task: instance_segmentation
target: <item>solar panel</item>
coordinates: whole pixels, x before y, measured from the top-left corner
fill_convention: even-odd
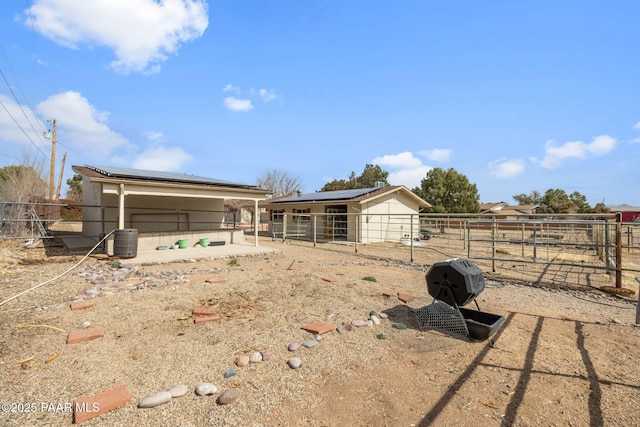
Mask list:
[[[297,196],[292,196],[277,200],[271,203],[300,202],[327,201],[325,200],[346,200],[351,199],[370,193],[379,189],[374,187],[375,188],[356,189],[332,191],[323,192],[307,193]]]
[[[122,178],[131,178],[153,180],[172,181],[177,182],[207,184],[230,186],[254,187],[250,185],[211,178],[182,173],[136,169],[112,167],[98,167],[86,165],[86,167],[104,175],[111,177]]]

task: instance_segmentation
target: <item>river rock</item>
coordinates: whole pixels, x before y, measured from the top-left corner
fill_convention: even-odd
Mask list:
[[[199,384],[196,389],[196,394],[200,396],[209,395],[213,394],[217,392],[217,387],[214,385],[210,383],[206,382]]]
[[[262,355],[260,352],[252,352],[249,356],[249,361],[252,363],[257,363],[262,361],[263,360]]]
[[[288,347],[288,350],[291,351],[295,351],[299,349],[300,348],[300,344],[296,342],[292,342]]]
[[[268,351],[263,351],[262,353],[261,351],[262,359],[263,361],[267,361],[270,360],[271,356],[271,353]]]
[[[233,389],[227,389],[218,397],[217,402],[220,405],[224,405],[232,403],[239,397],[237,390]]]
[[[307,348],[311,348],[317,345],[319,343],[315,340],[308,340],[304,342],[303,341],[302,346],[303,346]]]
[[[233,368],[228,370],[224,373],[224,378],[228,378],[233,376],[236,375],[236,370]]]
[[[288,366],[292,369],[296,369],[300,367],[302,362],[300,358],[296,357],[292,357],[294,358],[289,359],[287,363],[288,363]]]
[[[372,310],[373,311],[370,311],[369,315],[372,316],[380,317],[378,313],[376,311]]]
[[[139,408],[150,408],[166,403],[170,401],[172,397],[171,393],[167,391],[163,391],[161,392],[157,392],[147,396],[140,401],[138,405]]]
[[[353,325],[350,323],[343,323],[343,325],[342,325],[345,331],[351,331],[353,329]]]
[[[375,325],[380,325],[381,323],[381,322],[380,318],[374,315],[372,315],[371,314],[370,319]]]
[[[168,391],[171,395],[172,398],[175,398],[183,396],[188,392],[188,386],[184,384],[180,384],[168,390]]]
[[[360,327],[367,326],[367,321],[363,320],[353,320],[351,323],[352,325],[356,327]]]
[[[240,356],[236,359],[235,364],[238,367],[245,367],[250,364],[250,360],[249,356],[245,355],[241,355],[243,356]]]
[[[318,334],[314,334],[314,339],[317,341],[321,341],[323,339],[322,335]]]
[[[389,316],[385,313],[380,313],[379,316],[380,319],[387,319],[388,317]]]
[[[336,330],[339,334],[345,334],[347,331],[341,327],[337,327]]]

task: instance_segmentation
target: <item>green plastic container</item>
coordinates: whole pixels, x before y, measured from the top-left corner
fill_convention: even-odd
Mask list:
[[[207,238],[202,238],[198,240],[200,241],[199,242],[200,246],[204,247],[208,247],[209,243],[209,239]]]
[[[188,247],[189,243],[189,240],[187,239],[181,239],[179,240],[178,241],[178,245],[180,249],[184,249]]]

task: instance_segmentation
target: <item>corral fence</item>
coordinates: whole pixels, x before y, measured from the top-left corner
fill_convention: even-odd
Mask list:
[[[543,274],[558,280],[582,280],[574,277],[582,275],[589,281],[604,277],[622,288],[623,282],[631,287],[637,286],[634,277],[640,274],[640,223],[622,223],[616,214],[592,215],[528,215],[526,219],[432,214],[393,214],[327,213],[323,214],[305,213],[296,214],[284,213],[273,217],[269,224],[268,234],[275,240],[311,242],[314,246],[331,244],[333,250],[349,251],[384,258],[400,252],[401,259],[419,263],[428,258],[424,253],[436,253],[444,257],[464,257],[481,262],[492,271],[517,268],[541,272],[530,275],[535,279]]]
[[[622,223],[616,214],[596,215],[528,215],[526,219],[460,215],[424,214],[367,214],[346,212],[308,213],[281,213],[261,222],[256,233],[252,220],[248,223],[232,212],[208,212],[169,208],[146,212],[143,206],[126,218],[125,227],[158,229],[170,231],[239,228],[276,240],[296,242],[374,257],[392,259],[404,262],[429,264],[435,255],[441,258],[468,257],[494,272],[508,273],[519,269],[522,275],[529,274],[532,282],[544,277],[557,281],[589,281],[603,276],[617,287],[638,287],[634,277],[640,276],[640,222]],[[81,234],[83,222],[96,232],[90,237],[96,239],[118,227],[113,214],[118,210],[117,206],[84,206],[77,204],[0,202],[1,235],[2,239],[53,239]]]

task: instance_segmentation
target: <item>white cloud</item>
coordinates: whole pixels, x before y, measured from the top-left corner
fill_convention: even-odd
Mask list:
[[[636,129],[640,129],[640,121],[636,123],[633,127]]]
[[[519,175],[523,173],[525,168],[525,162],[521,159],[500,159],[488,164],[491,171],[490,174],[499,178],[510,178]]]
[[[403,185],[411,189],[420,185],[422,179],[425,178],[426,174],[432,168],[424,165],[420,159],[414,156],[411,151],[401,152],[401,153],[377,157],[372,160],[372,164],[380,165],[384,169],[391,168],[396,170],[389,171],[389,175],[388,180],[391,185]]]
[[[141,169],[163,171],[175,171],[180,170],[185,163],[192,159],[191,155],[187,153],[179,147],[168,147],[159,146],[149,148],[136,157],[131,167]]]
[[[82,46],[92,47],[99,46],[113,50],[116,59],[109,65],[116,71],[122,73],[136,72],[151,73],[158,71],[161,63],[167,60],[169,55],[176,54],[180,46],[202,36],[208,25],[208,15],[206,0],[118,0],[96,1],[58,0],[33,0],[30,10],[25,11],[24,24],[33,28],[46,37],[61,45],[77,50]]]
[[[274,91],[269,91],[265,89],[260,89],[259,92],[260,96],[261,96],[265,103],[267,103],[275,99],[276,99],[276,95]]]
[[[630,141],[631,144],[640,143],[640,136],[639,138],[635,138]]]
[[[438,162],[444,163],[448,162],[452,154],[452,150],[448,149],[433,149],[431,150],[425,150],[418,153],[430,160]]]
[[[225,92],[229,92],[230,91],[238,94],[240,93],[240,89],[237,87],[231,84],[227,84],[222,90]]]
[[[46,128],[45,124],[37,118],[32,110],[27,106],[22,106],[18,104],[11,98],[4,95],[0,95],[0,101],[4,107],[0,111],[0,140],[3,142],[26,145],[35,144],[40,150],[46,145],[42,136],[42,133]]]
[[[589,153],[595,156],[601,156],[606,154],[613,150],[617,144],[616,139],[606,135],[602,135],[593,138],[592,142],[587,144],[581,141],[576,141],[568,142],[560,146],[556,146],[554,141],[550,140],[545,143],[545,157],[541,160],[532,157],[533,162],[538,163],[545,168],[555,168],[560,166],[565,159],[574,158],[585,159]]]
[[[65,143],[70,144],[91,154],[94,158],[101,159],[115,150],[129,145],[128,140],[118,133],[110,129],[107,124],[109,116],[109,112],[99,111],[84,97],[79,92],[68,91],[51,96],[44,101],[37,105],[36,109],[41,116],[57,119],[58,133],[64,136]]]
[[[250,111],[253,107],[251,100],[245,99],[240,99],[233,97],[228,97],[224,99],[224,106],[230,110],[243,112]]]
[[[152,131],[145,131],[144,134],[145,138],[150,141],[155,143],[159,143],[164,140],[164,135],[162,132]]]

